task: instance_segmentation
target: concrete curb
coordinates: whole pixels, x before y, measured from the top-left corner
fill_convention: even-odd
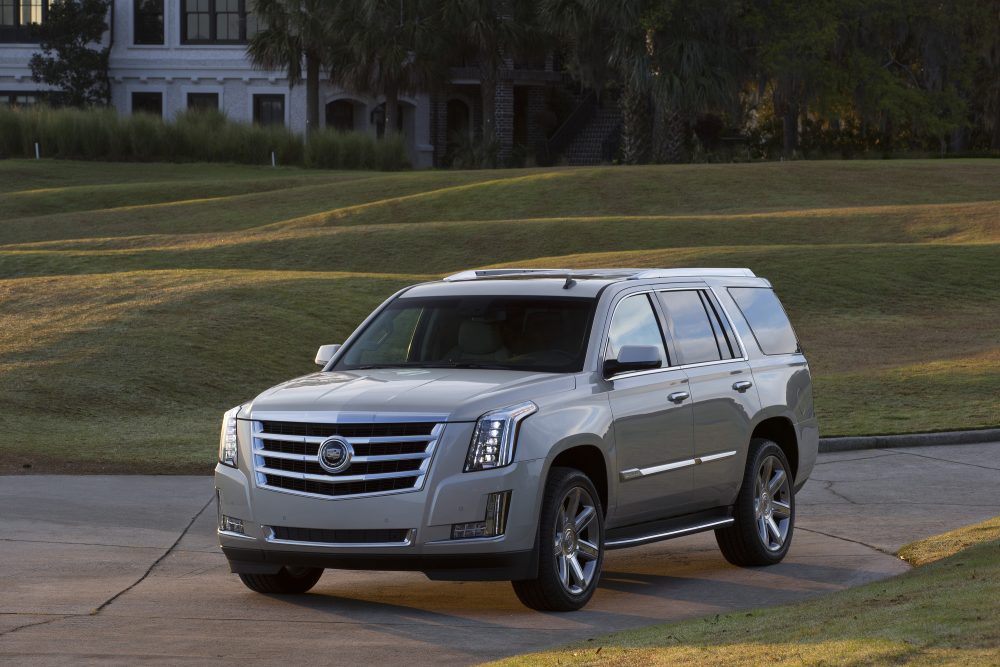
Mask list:
[[[989,442],[1000,442],[1000,428],[974,430],[893,435],[821,438],[819,444],[819,452],[824,453],[865,449],[910,447],[971,444]]]

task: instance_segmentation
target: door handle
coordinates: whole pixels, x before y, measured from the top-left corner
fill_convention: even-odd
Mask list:
[[[678,391],[669,394],[667,398],[670,401],[674,403],[681,403],[686,400],[690,397],[690,393],[686,391]]]
[[[732,386],[733,389],[740,393],[744,393],[754,385],[751,381],[736,381]]]

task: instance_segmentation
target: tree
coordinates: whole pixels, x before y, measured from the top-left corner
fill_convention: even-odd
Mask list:
[[[528,43],[533,27],[533,0],[441,0],[442,14],[442,29],[451,41],[451,54],[454,58],[474,61],[479,71],[483,113],[483,142],[489,144],[496,139],[496,89],[501,67]]]
[[[399,96],[429,89],[446,76],[441,58],[437,57],[439,30],[434,21],[434,4],[426,0],[354,0],[342,4],[336,21],[345,36],[343,42],[332,46],[330,58],[332,79],[347,89],[360,94],[383,95],[385,100],[385,131],[387,135],[396,132]]]
[[[305,65],[307,120],[307,130],[311,132],[319,128],[320,109],[319,96],[320,71],[324,64],[324,56],[337,41],[340,34],[331,18],[333,14],[331,3],[335,0],[255,0],[255,10],[262,29],[251,38],[247,47],[248,56],[255,67],[270,70],[281,69],[285,71],[291,87],[303,81],[303,61]]]
[[[29,61],[33,80],[59,88],[58,101],[67,105],[79,107],[108,104],[110,100],[110,85],[108,77],[109,48],[100,45],[108,26],[106,22],[111,0],[55,0],[49,7],[47,21],[38,27],[41,53],[34,54]]]

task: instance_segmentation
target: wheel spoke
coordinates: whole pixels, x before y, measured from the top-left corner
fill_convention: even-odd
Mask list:
[[[586,587],[586,582],[583,570],[575,555],[566,558],[568,564],[572,572],[573,577],[581,588]]]
[[[578,534],[582,533],[590,524],[596,514],[594,507],[590,506],[584,505],[582,510],[574,519],[575,529]]]
[[[757,519],[757,531],[760,539],[765,545],[769,544],[768,532],[765,518],[762,516]]]
[[[559,577],[564,586],[568,589],[570,588],[570,573],[568,563],[567,564],[568,559],[564,554],[560,554],[557,560],[558,563]]]
[[[580,539],[578,542],[578,553],[589,560],[597,560],[599,553],[598,547],[591,542]]]
[[[779,490],[785,481],[785,471],[779,468],[770,480],[768,484],[768,490],[772,497],[777,495]]]
[[[773,509],[772,514],[780,518],[786,518],[791,516],[791,508],[790,504],[777,500],[773,500],[772,503]]]
[[[561,535],[558,531],[555,536],[554,543],[554,554],[558,557],[562,552]]]
[[[565,515],[568,517],[576,517],[579,507],[579,503],[581,491],[580,487],[575,487],[570,493],[567,498],[568,502],[565,509]]]
[[[767,517],[766,522],[767,528],[769,533],[771,533],[775,543],[780,546],[783,542],[782,536],[780,530],[778,526],[772,517]]]

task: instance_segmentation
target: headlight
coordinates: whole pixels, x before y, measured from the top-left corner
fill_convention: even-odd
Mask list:
[[[219,450],[219,462],[233,467],[237,466],[238,457],[237,420],[236,416],[242,406],[238,406],[224,413],[220,437]]]
[[[537,411],[537,406],[529,401],[485,414],[480,417],[476,425],[467,456],[464,471],[469,472],[506,466],[512,462],[520,421]]]

